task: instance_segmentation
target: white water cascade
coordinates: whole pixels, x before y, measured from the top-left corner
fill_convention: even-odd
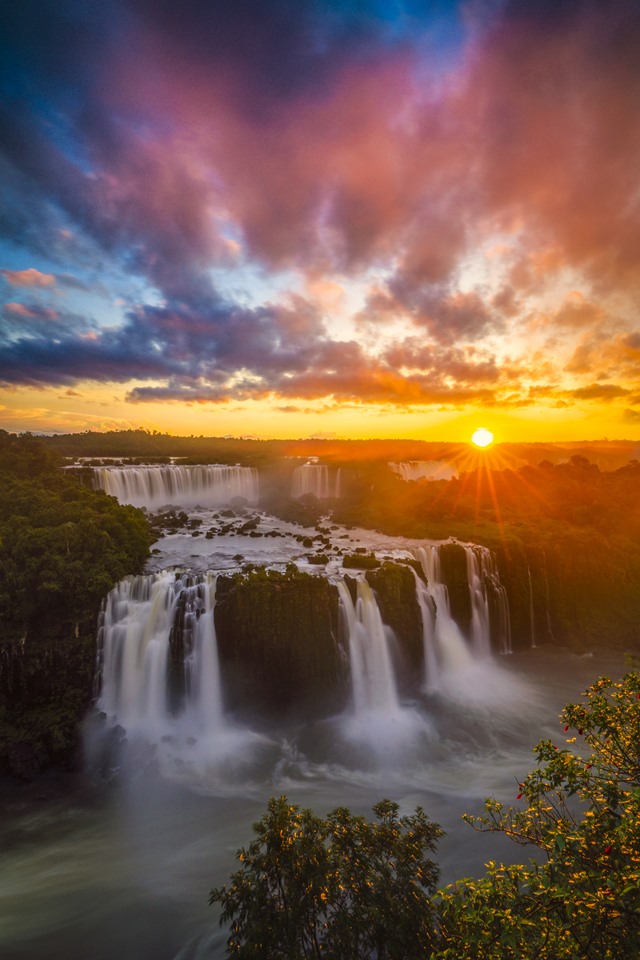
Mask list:
[[[433,480],[448,480],[458,475],[457,472],[451,465],[444,461],[405,461],[403,462],[389,462],[389,468],[399,475],[404,481]]]
[[[180,721],[194,736],[216,734],[224,725],[222,699],[213,613],[215,601],[216,579],[213,575],[191,578],[173,573],[158,574],[124,579],[108,594],[99,631],[100,693],[97,705],[111,720],[119,723],[129,732],[138,732],[156,742]],[[169,683],[172,633],[178,627],[182,632],[181,642],[184,649],[184,697],[179,704],[172,704]]]
[[[464,670],[473,662],[473,654],[458,625],[451,615],[448,591],[441,578],[439,544],[416,547],[413,554],[418,559],[427,578],[428,586],[416,575],[416,585],[418,601],[422,611],[425,654],[425,675],[424,686],[427,693],[439,693],[445,684],[457,671]]]
[[[414,548],[414,556],[419,560],[428,582],[428,588],[416,573],[416,587],[423,620],[425,675],[423,687],[425,693],[441,695],[468,708],[473,707],[483,710],[511,709],[514,691],[508,675],[491,656],[491,636],[498,642],[503,653],[510,652],[510,623],[506,592],[499,580],[493,557],[488,549],[474,545],[464,545],[472,611],[470,635],[467,639],[451,615],[447,586],[442,582],[440,544],[431,544]]]
[[[318,499],[339,498],[341,491],[341,472],[339,468],[333,473],[328,466],[315,463],[307,463],[296,468],[293,473],[292,480],[291,496],[295,499],[308,494],[314,494]]]
[[[480,656],[489,656],[491,652],[491,638],[489,612],[489,603],[483,578],[487,575],[487,563],[488,551],[476,547],[472,545],[465,545],[467,569],[467,578],[469,586],[471,609],[471,641],[475,651]]]
[[[491,637],[493,636],[502,654],[512,654],[511,627],[507,592],[500,580],[495,558],[489,549],[476,545],[466,545],[468,564],[473,565],[474,579],[469,576],[470,591],[472,591],[472,608],[474,603],[478,611],[478,646],[489,654],[491,650]],[[469,560],[469,552],[473,552],[475,561]],[[488,602],[490,593],[492,603]]]
[[[170,504],[185,507],[198,505],[211,507],[220,506],[230,502],[235,497],[242,497],[251,503],[257,503],[259,496],[259,481],[258,472],[255,468],[217,464],[199,465],[183,465],[167,464],[157,465],[114,467],[99,467],[94,469],[94,485],[115,497],[122,503],[153,509]]]
[[[400,706],[391,655],[389,647],[392,636],[390,629],[384,625],[373,591],[365,579],[357,579],[357,598],[354,605],[350,591],[343,580],[337,582],[341,605],[347,628],[354,712],[358,716],[374,711],[388,715],[398,714]]]

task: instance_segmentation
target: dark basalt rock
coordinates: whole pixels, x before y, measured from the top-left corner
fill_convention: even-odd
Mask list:
[[[449,597],[451,614],[465,634],[468,635],[470,629],[472,612],[467,571],[467,560],[465,548],[462,544],[455,542],[448,542],[441,545],[440,550],[441,576],[447,587]]]

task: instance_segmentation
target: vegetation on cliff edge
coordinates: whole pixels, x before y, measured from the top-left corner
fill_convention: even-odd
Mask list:
[[[132,507],[122,506],[102,492],[85,488],[63,470],[58,456],[34,438],[0,432],[0,699],[0,767],[26,776],[53,759],[66,759],[74,739],[74,729],[90,697],[94,661],[96,624],[101,600],[112,586],[126,574],[142,571],[152,539],[144,513]]]

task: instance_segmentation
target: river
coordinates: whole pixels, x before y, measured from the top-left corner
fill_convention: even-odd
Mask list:
[[[201,770],[199,782],[177,769],[161,771],[133,749],[119,776],[106,785],[81,774],[33,785],[4,785],[0,845],[3,851],[0,879],[0,956],[5,960],[194,960],[223,957],[225,935],[207,901],[210,887],[223,883],[235,865],[234,852],[251,839],[251,823],[262,815],[269,796],[285,793],[293,801],[323,814],[339,804],[363,814],[382,796],[399,801],[401,812],[411,812],[418,804],[447,831],[436,852],[444,882],[481,871],[488,858],[520,861],[524,851],[497,837],[479,834],[460,821],[462,812],[479,813],[487,794],[515,803],[518,780],[533,766],[533,743],[548,735],[561,745],[565,736],[557,716],[563,704],[576,698],[597,675],[623,672],[621,658],[576,657],[566,652],[537,649],[476,666],[476,677],[469,677],[469,699],[461,686],[459,698],[406,706],[405,729],[360,741],[343,717],[286,730],[274,728],[241,735],[216,767]]]

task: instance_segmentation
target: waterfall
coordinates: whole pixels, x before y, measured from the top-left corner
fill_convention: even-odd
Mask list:
[[[473,544],[460,545],[465,552],[471,614],[469,641],[477,657],[485,657],[491,655],[492,643],[504,654],[512,652],[509,609],[506,591],[500,581],[494,557],[488,548]],[[442,586],[440,568],[439,545],[414,549],[414,554],[420,561],[427,576],[430,587],[439,609],[442,605],[437,596]],[[445,617],[451,619],[448,595],[444,586]]]
[[[336,472],[335,485],[334,495],[336,499],[340,498],[342,495],[342,468],[338,467]]]
[[[475,550],[479,552],[481,560],[481,575],[487,596],[490,601],[489,610],[490,631],[489,636],[493,638],[495,644],[503,654],[512,654],[512,646],[510,617],[507,592],[500,580],[494,556],[487,548],[475,546]]]
[[[414,569],[414,575],[416,586],[416,594],[421,613],[423,628],[424,665],[425,674],[424,681],[424,688],[426,693],[436,693],[439,688],[440,660],[441,656],[436,648],[436,630],[437,606],[426,585]]]
[[[473,660],[472,653],[451,613],[447,587],[441,579],[439,544],[415,548],[414,555],[419,561],[428,580],[428,589],[416,574],[417,595],[423,616],[423,636],[425,648],[425,671],[424,686],[426,691],[430,693],[441,691],[443,675],[450,675],[461,669],[466,668]]]
[[[216,577],[210,574],[194,578],[167,572],[161,574],[126,578],[109,593],[103,611],[99,633],[99,694],[97,706],[129,732],[141,732],[156,742],[178,721],[183,721],[194,735],[215,733],[223,727],[223,710],[213,612],[215,601]]]
[[[424,723],[415,718],[415,706],[400,696],[415,696],[418,686],[429,695],[479,702],[501,679],[491,665],[490,638],[506,651],[510,639],[508,609],[491,553],[483,547],[457,544],[456,570],[464,576],[465,562],[471,607],[470,630],[466,637],[451,613],[448,589],[442,574],[446,545],[428,542],[411,548],[428,582],[413,569],[417,607],[407,618],[398,617],[398,636],[385,624],[374,592],[363,571],[354,577],[337,570],[328,576],[337,590],[350,675],[339,674],[341,660],[336,652],[334,689],[340,694],[351,684],[351,706],[342,716],[348,736],[377,750],[383,742],[389,746],[390,724],[397,739],[399,732],[424,731]],[[239,728],[225,713],[214,618],[218,582],[216,573],[192,574],[173,571],[126,578],[110,592],[104,604],[98,636],[98,709],[107,716],[110,730],[117,725],[155,745],[167,762],[185,764],[187,753],[194,759],[196,752],[204,762],[234,748],[232,740]],[[249,705],[261,679],[255,676],[255,664],[272,655],[251,641],[235,660],[234,611],[243,609],[240,586],[238,596],[226,590],[220,596],[219,621],[225,624],[224,647],[232,683],[225,693],[241,709]],[[264,617],[273,616],[268,590],[281,591],[280,573],[259,578],[265,592]],[[277,618],[260,637],[280,656]],[[296,700],[297,674],[294,667],[286,681],[292,704],[304,711],[304,697]],[[389,616],[394,616],[393,579],[379,581],[380,596],[390,603]],[[291,594],[291,620],[296,620],[297,595]],[[326,597],[335,612],[336,596],[332,587]],[[329,615],[327,644],[335,644]],[[416,664],[413,677],[408,676],[409,663]],[[401,549],[406,564],[409,550],[406,545]],[[413,604],[411,580],[407,602]],[[300,659],[300,670],[307,670],[304,657]]]
[[[484,554],[471,545],[466,545],[465,549],[467,566],[467,577],[469,585],[471,608],[471,641],[476,652],[481,656],[489,655],[491,651],[491,643],[488,600],[482,577],[486,575]]]
[[[444,461],[406,461],[402,462],[388,462],[389,468],[399,475],[404,481],[433,480],[448,480],[458,475],[456,470]]]
[[[416,573],[416,588],[423,619],[423,629],[425,673],[423,688],[427,694],[437,694],[452,702],[458,702],[464,711],[475,708],[493,712],[509,707],[513,700],[511,678],[488,654],[488,645],[491,635],[504,653],[510,650],[509,614],[506,593],[500,583],[492,554],[484,547],[465,545],[472,612],[470,638],[465,638],[451,614],[447,586],[442,581],[439,543],[414,548],[413,553],[420,563],[428,581],[428,589]]]
[[[186,507],[198,505],[205,506],[218,506],[228,503],[235,497],[242,497],[255,504],[259,497],[259,484],[258,471],[254,468],[216,464],[206,465],[158,465],[94,468],[94,486],[116,497],[122,503],[154,509],[169,504]]]
[[[319,499],[326,499],[340,496],[340,471],[338,470],[333,480],[328,466],[315,463],[307,463],[296,468],[293,472],[291,494],[293,499],[309,494],[313,494]]]
[[[535,633],[533,587],[530,567],[527,563],[528,584],[529,590],[529,609],[530,631],[530,644],[532,648],[536,648]]]
[[[341,605],[347,629],[354,711],[356,716],[362,716],[374,711],[391,716],[399,712],[400,706],[390,649],[391,630],[384,625],[372,588],[365,579],[358,579],[357,584],[357,598],[354,604],[347,585],[341,580],[337,582]]]
[[[214,619],[214,613],[217,578],[210,574],[203,583],[200,592],[203,602],[200,614],[196,619],[193,651],[186,661],[188,670],[187,707],[196,728],[210,733],[220,730],[223,725],[223,700]]]

